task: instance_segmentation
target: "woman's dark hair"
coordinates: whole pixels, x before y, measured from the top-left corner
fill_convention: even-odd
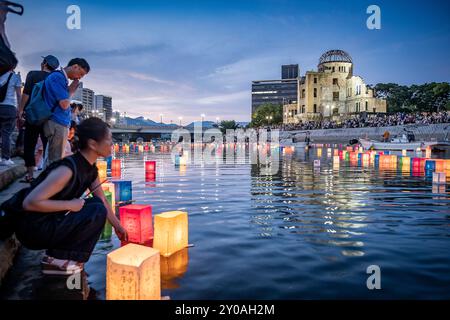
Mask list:
[[[81,150],[88,148],[88,140],[91,139],[100,142],[101,140],[106,138],[108,132],[109,126],[108,124],[99,118],[93,117],[94,118],[89,118],[83,121],[78,125],[76,127],[76,131],[75,135],[76,139],[75,141],[76,145],[76,149]]]

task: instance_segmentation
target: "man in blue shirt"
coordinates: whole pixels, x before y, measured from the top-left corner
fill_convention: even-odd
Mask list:
[[[44,132],[48,140],[48,164],[57,161],[63,157],[69,129],[71,121],[71,116],[70,99],[75,92],[79,84],[79,80],[83,77],[90,71],[90,67],[86,60],[81,58],[74,58],[68,63],[67,67],[52,73],[46,78],[44,88],[44,98],[46,102],[51,109],[53,114],[50,118],[44,125]],[[69,84],[69,79],[74,81]]]

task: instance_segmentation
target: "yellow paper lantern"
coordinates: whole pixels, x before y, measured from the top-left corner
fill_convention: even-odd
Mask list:
[[[106,300],[161,300],[161,295],[160,252],[152,248],[134,244],[129,244],[112,252],[107,255],[106,288]]]
[[[320,149],[317,149],[317,157],[322,157],[322,148],[318,148]]]
[[[107,175],[107,162],[102,160],[98,160],[96,163],[96,165],[98,169],[98,176],[100,181],[104,181],[106,179]]]
[[[172,211],[155,215],[154,220],[154,236],[153,247],[159,250],[162,256],[168,256],[188,246],[188,217],[187,212],[177,211]]]

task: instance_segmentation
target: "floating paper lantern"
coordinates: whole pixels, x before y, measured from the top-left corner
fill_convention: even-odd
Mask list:
[[[104,183],[101,185],[106,197],[108,191],[111,195],[111,201],[110,203],[113,210],[115,213],[115,203],[116,199],[115,192],[115,184],[113,183]],[[108,201],[108,198],[107,199]]]
[[[426,153],[425,158],[431,158],[431,149],[429,146],[427,148],[426,146],[425,155]]]
[[[443,172],[434,172],[433,175],[433,183],[436,184],[445,184],[446,182],[446,174]]]
[[[348,146],[347,145],[346,150],[347,152],[351,152],[354,151],[353,148],[354,147]]]
[[[335,165],[339,166],[340,162],[340,160],[339,156],[335,156],[337,155],[333,156],[333,165]]]
[[[435,172],[444,172],[445,170],[445,161],[442,159],[435,159]]]
[[[334,149],[333,154],[333,156],[339,156],[339,150],[338,149]]]
[[[322,149],[320,148],[318,149],[317,150],[317,155],[318,157],[322,157]]]
[[[320,167],[320,161],[321,160],[318,159],[314,160],[314,167]]]
[[[112,225],[110,224],[108,220],[107,220],[100,236],[100,240],[110,240],[112,236]],[[110,206],[111,206],[113,201],[112,197],[112,193],[108,191],[104,191],[104,194]]]
[[[146,174],[151,173],[156,173],[156,161],[152,161],[149,160],[145,161],[145,172]]]
[[[400,165],[403,167],[410,167],[411,161],[410,157],[404,156],[402,156],[399,161],[400,161]]]
[[[430,172],[434,172],[436,167],[435,162],[434,160],[426,160],[425,163],[425,171]]]
[[[135,243],[140,244],[149,245],[153,237],[152,212],[152,207],[149,205],[145,205],[131,204],[119,208],[120,220],[123,227],[127,230],[129,243]]]
[[[168,256],[188,246],[188,217],[187,212],[177,211],[170,212],[166,212],[155,216],[154,235],[153,247],[159,250],[162,256]]]
[[[107,175],[107,162],[102,160],[97,160],[96,165],[98,169],[98,176],[100,181],[104,181],[106,179]]]
[[[119,146],[120,145],[116,144],[114,146],[114,152],[117,153],[119,152]]]
[[[142,152],[140,153],[144,152],[144,146],[143,145],[139,145],[139,149],[138,147],[139,152]]]
[[[131,181],[121,180],[116,180],[111,182],[115,184],[115,196],[116,202],[123,201],[128,201],[132,200],[132,183]]]
[[[370,160],[370,154],[366,153],[365,153],[363,154],[362,155],[362,160],[363,162],[367,162],[367,164]]]
[[[114,177],[120,177],[121,175],[121,160],[119,159],[113,159],[111,165],[111,175]]]
[[[407,156],[407,150],[403,149],[402,152],[402,156]]]
[[[107,257],[106,286],[106,300],[161,300],[161,286],[160,255],[158,250],[133,244],[129,244],[109,253]]]
[[[107,164],[107,170],[111,170],[112,156],[110,156],[105,159]]]
[[[349,161],[350,159],[350,153],[349,152],[345,152],[345,154],[343,153],[344,156],[346,161]]]
[[[353,162],[358,160],[358,154],[355,152],[349,152],[349,158],[351,159],[349,160]]]
[[[444,164],[444,171],[449,172],[450,172],[450,159],[445,159],[447,160],[443,160]],[[449,174],[448,172],[447,174]]]

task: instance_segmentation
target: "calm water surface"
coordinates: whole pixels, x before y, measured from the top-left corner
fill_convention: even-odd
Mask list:
[[[189,242],[196,245],[162,261],[163,294],[175,299],[280,299],[411,298],[415,299],[450,298],[450,196],[448,187],[433,187],[429,178],[418,176],[397,169],[381,170],[372,166],[365,167],[343,161],[338,169],[333,169],[332,160],[325,149],[297,150],[291,154],[281,154],[278,173],[270,176],[261,174],[259,165],[245,164],[245,159],[237,159],[235,164],[211,165],[190,165],[184,168],[175,168],[169,154],[148,154],[149,159],[157,160],[157,174],[155,182],[146,182],[141,154],[119,155],[125,163],[123,178],[133,180],[133,198],[138,203],[153,205],[153,214],[174,210],[188,211],[189,217]],[[97,299],[105,299],[105,283],[106,254],[121,245],[114,235],[111,241],[99,242],[86,268],[90,287],[95,290]],[[381,290],[368,290],[366,267],[377,264],[381,269]],[[313,168],[313,160],[321,160],[321,168]]]

